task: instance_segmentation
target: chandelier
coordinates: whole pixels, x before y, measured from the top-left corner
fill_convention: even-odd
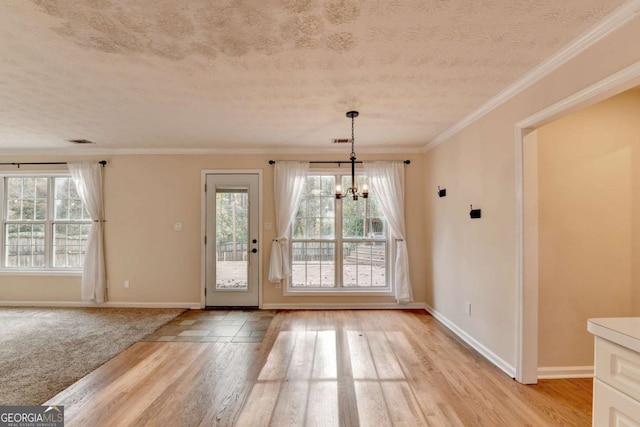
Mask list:
[[[360,191],[355,182],[355,173],[356,155],[354,149],[355,138],[354,135],[354,119],[359,115],[358,111],[349,111],[345,115],[351,119],[351,131],[352,131],[350,160],[351,164],[351,187],[347,188],[345,194],[343,194],[342,186],[339,184],[336,185],[335,194],[336,199],[341,199],[344,197],[352,196],[353,200],[358,200],[359,197],[368,198],[369,192],[367,185],[365,183]]]

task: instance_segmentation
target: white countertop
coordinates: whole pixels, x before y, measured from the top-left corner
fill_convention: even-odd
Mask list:
[[[640,317],[628,317],[624,318],[597,318],[589,319],[587,326],[588,331],[595,335],[640,353]]]

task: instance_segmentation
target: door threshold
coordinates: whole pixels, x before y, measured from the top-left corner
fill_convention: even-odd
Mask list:
[[[204,310],[256,310],[260,308],[257,306],[205,306]]]

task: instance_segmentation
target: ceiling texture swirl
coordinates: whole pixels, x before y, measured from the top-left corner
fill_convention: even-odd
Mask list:
[[[623,0],[164,0],[148,1],[104,0],[9,0],[0,2],[0,150],[64,151],[70,149],[69,139],[86,139],[96,142],[87,151],[98,148],[102,150],[226,150],[263,152],[332,151],[331,139],[349,137],[350,127],[345,111],[360,110],[356,134],[358,151],[416,151],[620,6]]]

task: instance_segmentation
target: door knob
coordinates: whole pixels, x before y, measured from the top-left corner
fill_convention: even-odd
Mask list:
[[[257,253],[259,251],[255,248],[254,248],[250,251],[253,253]]]

